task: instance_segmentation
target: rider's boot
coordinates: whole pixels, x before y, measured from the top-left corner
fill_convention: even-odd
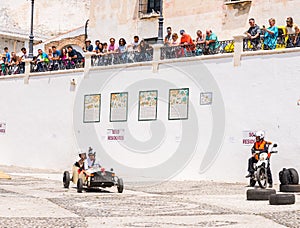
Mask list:
[[[247,178],[252,177],[253,174],[249,172],[245,177]]]

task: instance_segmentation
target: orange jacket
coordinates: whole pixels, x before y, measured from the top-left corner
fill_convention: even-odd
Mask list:
[[[259,151],[269,152],[268,151],[268,146],[273,143],[269,142],[262,140],[264,141],[255,142],[252,148],[252,153],[253,153],[258,150]],[[258,155],[254,157],[257,159],[258,161]],[[269,159],[271,154],[269,153],[268,153],[268,154]]]

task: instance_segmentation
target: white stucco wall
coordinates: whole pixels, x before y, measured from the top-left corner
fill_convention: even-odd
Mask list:
[[[143,169],[154,167],[159,171],[164,168],[159,165],[172,160],[174,154],[181,153],[183,160],[174,160],[169,168],[177,167],[180,171],[175,179],[206,179],[232,181],[245,181],[244,176],[246,174],[247,160],[250,154],[250,147],[242,145],[243,131],[262,129],[266,131],[266,139],[279,144],[279,153],[272,156],[272,167],[275,182],[278,182],[278,172],[284,167],[294,167],[299,170],[299,156],[300,141],[299,137],[300,123],[299,119],[300,106],[297,106],[297,101],[300,97],[298,86],[300,80],[298,76],[300,71],[299,52],[292,53],[247,57],[243,57],[241,67],[233,67],[232,58],[225,58],[179,63],[161,64],[158,73],[153,73],[150,65],[146,66],[102,70],[98,69],[91,70],[88,78],[83,78],[83,72],[58,75],[51,75],[31,77],[28,85],[24,84],[23,79],[0,79],[0,122],[6,122],[6,134],[0,134],[0,152],[2,164],[26,166],[44,168],[65,169],[70,167],[76,157],[76,149],[81,146],[84,150],[91,145],[97,152],[97,156],[105,167],[114,167],[118,174],[126,179],[143,176]],[[168,90],[174,88],[189,88],[190,92],[189,120],[168,120]],[[137,112],[138,90],[158,89],[158,120],[142,122],[137,120]],[[109,123],[109,104],[110,92],[129,92],[128,122]],[[102,98],[100,123],[83,123],[83,94],[101,93]],[[125,129],[125,140],[121,142],[107,140],[107,129]],[[213,92],[213,104],[204,106],[200,104],[200,92]],[[74,77],[77,81],[76,91],[71,90],[70,81]],[[214,146],[215,157],[207,153],[210,143]],[[218,141],[218,133],[222,135],[222,140]],[[219,126],[220,132],[213,130]],[[221,132],[225,125],[225,133]],[[171,164],[166,163],[166,169]],[[182,146],[187,149],[182,151]]]

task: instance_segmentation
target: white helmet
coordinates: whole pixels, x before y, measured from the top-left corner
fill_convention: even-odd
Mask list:
[[[264,139],[265,134],[264,131],[260,131],[262,130],[258,131],[255,133],[255,136],[260,138],[260,140]]]
[[[78,154],[80,158],[82,154],[85,154],[86,156],[86,152],[85,152],[80,149],[78,149]]]

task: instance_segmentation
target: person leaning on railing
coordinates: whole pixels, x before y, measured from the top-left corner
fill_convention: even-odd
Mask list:
[[[193,41],[190,35],[185,32],[185,30],[181,29],[183,30],[180,30],[181,37],[180,42],[181,47],[182,45],[183,51],[185,56],[191,56],[195,49],[195,46]]]
[[[73,47],[69,45],[67,48],[68,52],[68,66],[66,67],[70,68],[74,68],[81,64],[83,61],[83,57],[80,52],[76,51]]]
[[[25,47],[22,47],[21,49],[22,55],[21,53],[21,58],[20,62],[21,60],[20,67],[20,73],[24,73],[25,71],[25,59],[28,58],[27,51]]]
[[[34,60],[34,62],[37,66],[37,69],[35,69],[39,72],[42,72],[47,70],[47,64],[49,63],[49,59],[47,54],[46,53],[41,50],[43,49],[38,49],[38,55],[36,56],[36,60]]]
[[[270,18],[269,21],[270,28],[266,28],[263,24],[263,26],[262,30],[264,31],[264,50],[270,50],[275,49],[277,44],[278,30],[277,26],[275,26],[275,20],[274,18]]]
[[[153,51],[152,47],[150,47],[148,43],[147,43],[143,40],[141,40],[140,44],[138,46],[137,50],[139,54],[138,53],[137,60],[138,62],[147,61],[151,61],[152,59],[152,54],[151,52]]]
[[[116,53],[117,53],[120,55],[117,57],[121,58],[118,60],[123,63],[127,63],[127,49],[126,40],[124,38],[120,38],[119,41],[119,45],[117,49],[116,48]]]
[[[164,45],[169,46],[172,40],[172,28],[171,27],[167,27],[167,34],[164,39]]]
[[[59,68],[59,63],[61,59],[61,53],[60,51],[56,49],[56,46],[52,46],[52,62],[51,69],[56,70],[60,69]]]
[[[211,29],[207,29],[206,32],[206,38],[205,45],[206,43],[205,50],[205,54],[213,54],[217,53],[218,50],[220,45],[216,34],[212,32],[212,30]]]
[[[252,46],[252,49],[255,50],[261,49],[261,43],[260,39],[261,31],[259,26],[255,23],[255,19],[254,18],[250,18],[249,21],[250,28],[246,31],[247,39],[246,38],[247,45],[246,45],[249,49],[249,41]]]
[[[196,56],[202,55],[203,53],[203,49],[205,45],[205,41],[206,37],[205,36],[202,32],[201,30],[197,30],[196,35],[198,36],[195,39],[194,43],[196,47],[196,48],[195,52]]]
[[[293,18],[292,17],[288,17],[286,20],[286,25],[285,30],[286,28],[286,34],[288,35],[287,46],[287,47],[294,46],[299,46],[299,39],[300,41],[298,34],[299,36],[299,28],[297,24],[293,22]]]

